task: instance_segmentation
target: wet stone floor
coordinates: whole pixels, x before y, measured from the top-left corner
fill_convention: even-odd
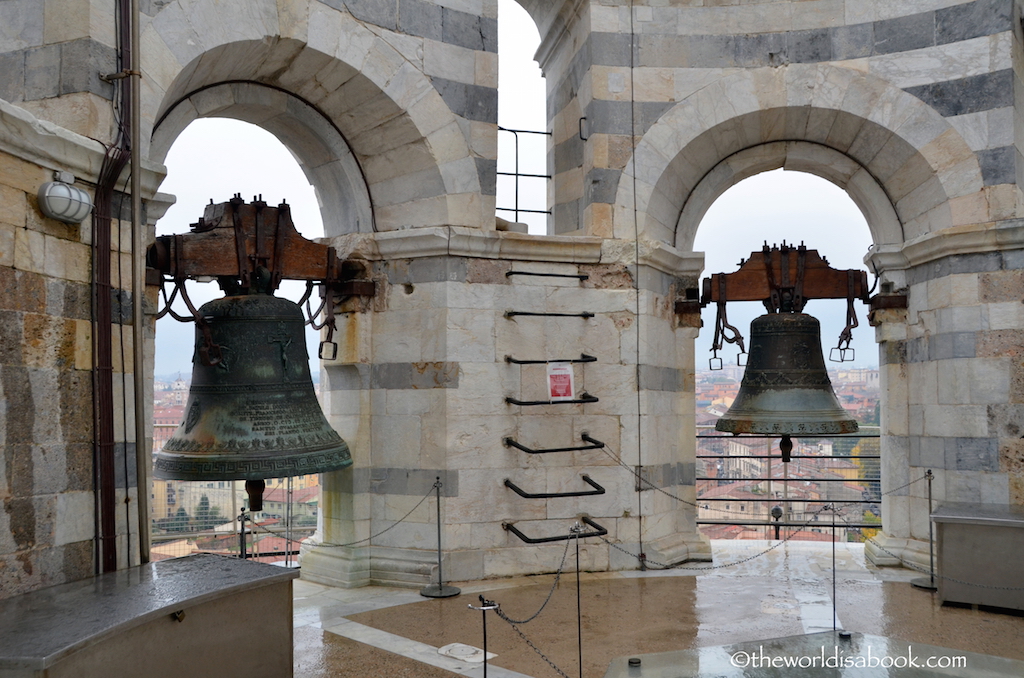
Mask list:
[[[713,542],[714,563],[694,563],[689,570],[581,574],[577,615],[577,582],[572,557],[556,586],[554,575],[459,583],[462,595],[445,599],[422,598],[416,590],[376,587],[337,589],[297,580],[294,588],[295,678],[351,676],[425,677],[482,676],[483,614],[487,614],[487,675],[492,677],[677,678],[684,676],[932,676],[1024,676],[1024,616],[939,604],[934,594],[909,585],[920,573],[898,568],[875,568],[865,562],[862,545],[838,544],[834,555],[830,544],[791,542],[736,566],[721,567],[764,551],[771,542]],[[505,617],[522,621],[535,614],[551,593],[549,602],[535,619],[514,628],[493,611],[479,612],[480,596],[499,604]],[[941,667],[939,673],[906,667],[908,655]],[[833,633],[834,625],[854,634],[848,641]],[[461,644],[449,656],[438,651],[454,643]],[[641,666],[628,666],[630,656],[641,660]]]

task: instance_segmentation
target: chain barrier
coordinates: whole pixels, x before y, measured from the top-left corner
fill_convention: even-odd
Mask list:
[[[671,565],[648,559],[645,554],[635,554],[601,536],[602,541],[619,551],[639,560],[646,566],[651,563],[656,566],[651,569],[662,570],[677,569],[699,571],[706,571],[722,569],[739,565],[748,562],[765,555],[785,543],[794,539],[799,530],[792,533],[784,539],[778,541],[769,547],[758,553],[736,561],[719,565],[701,566],[686,566],[685,564]],[[812,515],[800,528],[807,527],[822,513],[831,508],[832,504],[826,504]]]
[[[558,585],[561,576],[564,571],[565,563],[569,549],[569,544],[573,542],[573,539],[578,539],[578,533],[574,533],[572,538],[566,541],[566,545],[557,571],[552,586],[540,608],[531,616],[523,620],[514,620],[505,616],[501,611],[499,606],[496,611],[499,616],[511,624],[525,624],[530,622],[537,618],[549,603]]]
[[[530,648],[558,674],[564,678],[570,678],[567,673],[560,668],[533,643],[518,626],[532,621],[540,615],[550,602],[557,587],[565,568],[565,564],[569,550],[569,545],[579,538],[579,530],[574,530],[571,538],[566,540],[566,544],[552,585],[539,609],[532,615],[522,620],[514,620],[504,613],[499,604],[493,601],[488,601],[494,605],[494,613],[509,625]]]
[[[571,678],[567,673],[560,668],[548,657],[518,628],[517,623],[506,616],[501,610],[499,605],[494,611],[499,618],[508,623],[511,627],[530,648],[550,666],[556,672],[564,678]]]
[[[408,511],[404,516],[388,527],[366,538],[351,542],[341,544],[325,543],[316,544],[319,547],[340,548],[353,546],[359,544],[370,541],[384,534],[403,522],[414,512],[419,508],[422,504],[434,491],[437,484],[436,482],[413,508]],[[270,534],[276,534],[263,526],[253,524],[258,528]],[[301,544],[303,540],[298,540],[282,537],[292,543]]]
[[[624,462],[616,455],[607,446],[601,450],[618,465],[630,472],[638,482],[647,486],[648,488],[660,493],[676,501],[698,509],[702,508],[699,504],[683,499],[662,488],[657,486],[647,479],[638,471]],[[899,491],[916,483],[926,479],[926,475],[911,481],[888,491],[880,493],[879,497],[885,496]],[[734,512],[723,509],[707,506],[705,510],[731,514]],[[852,505],[852,503],[839,502],[848,505]]]

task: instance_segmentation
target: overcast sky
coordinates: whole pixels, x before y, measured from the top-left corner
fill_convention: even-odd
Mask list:
[[[706,252],[705,274],[735,270],[740,259],[761,248],[762,243],[803,242],[838,268],[864,268],[862,260],[871,242],[865,220],[844,191],[813,175],[777,170],[744,181],[722,195],[703,218],[693,249]],[[156,226],[159,234],[183,233],[201,216],[208,201],[225,202],[238,192],[248,201],[259,195],[272,206],[284,200],[291,204],[294,222],[301,235],[312,238],[324,235],[315,194],[290,153],[272,135],[253,125],[225,119],[201,119],[192,123],[173,145],[166,160],[168,175],[160,190],[177,196],[177,202]],[[540,39],[530,18],[513,0],[499,0],[499,43],[502,63],[499,75],[499,124],[509,129],[545,130],[544,85],[532,56]],[[157,377],[190,374],[194,328],[166,317],[158,322],[155,373]],[[805,310],[821,320],[826,359],[845,323],[845,301],[811,301]],[[877,351],[862,303],[855,304],[861,325],[853,332],[857,366],[877,366]],[[546,137],[520,134],[520,172],[544,174]],[[544,180],[521,180],[519,202],[520,208],[546,209]],[[751,320],[764,311],[759,303],[729,305],[729,320],[747,337]],[[704,327],[697,342],[696,368],[706,369],[714,323],[714,309],[704,309]],[[512,171],[514,163],[512,134],[499,133],[499,171]],[[511,178],[498,177],[498,207],[512,207],[514,200]],[[221,296],[216,284],[188,284],[197,303]],[[533,233],[544,233],[545,215],[519,215]],[[297,300],[304,286],[294,283],[279,294]],[[306,332],[310,355],[316,355],[317,333]],[[726,363],[735,361],[736,348],[729,346],[721,355]],[[512,219],[511,212],[498,212],[501,217]]]

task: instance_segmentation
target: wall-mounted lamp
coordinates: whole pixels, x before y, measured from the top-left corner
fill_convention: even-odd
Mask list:
[[[67,223],[77,224],[82,222],[89,214],[92,208],[92,200],[87,192],[73,185],[75,178],[70,172],[54,171],[54,181],[44,183],[40,188],[38,194],[38,205],[45,216]]]

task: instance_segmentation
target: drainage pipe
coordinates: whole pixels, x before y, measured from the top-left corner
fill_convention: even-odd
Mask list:
[[[132,226],[133,368],[137,499],[140,563],[147,563],[150,559],[150,481],[149,477],[150,455],[147,433],[145,366],[146,331],[143,304],[145,294],[144,271],[145,250],[142,217],[141,177],[141,95],[140,13],[138,0],[130,0],[130,50],[131,56],[129,84],[131,92],[130,141],[131,155],[131,179],[130,183]]]

